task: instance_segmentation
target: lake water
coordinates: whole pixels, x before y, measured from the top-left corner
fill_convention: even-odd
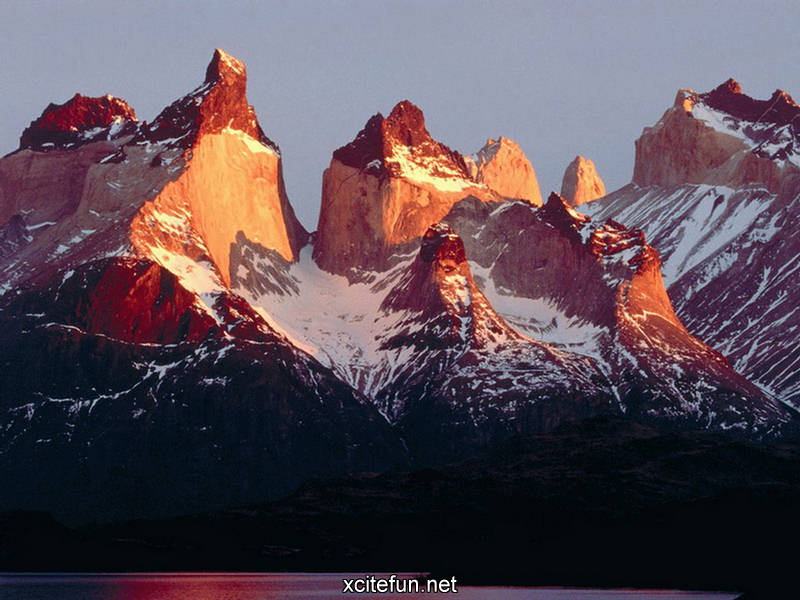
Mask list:
[[[458,587],[458,594],[437,593],[401,594],[343,594],[343,577],[363,577],[363,575],[331,574],[251,574],[178,573],[174,574],[0,574],[0,600],[300,600],[341,600],[345,598],[379,598],[389,600],[410,600],[454,597],[460,600],[720,600],[732,600],[736,595],[720,593],[669,591],[593,590],[542,588]]]

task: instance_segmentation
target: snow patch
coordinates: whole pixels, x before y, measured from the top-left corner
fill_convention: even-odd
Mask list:
[[[451,192],[462,192],[470,188],[479,187],[479,185],[466,178],[462,172],[456,170],[433,157],[415,155],[410,147],[397,145],[392,148],[392,155],[386,158],[386,165],[394,165],[398,167],[401,177],[413,182],[430,185],[442,191]]]

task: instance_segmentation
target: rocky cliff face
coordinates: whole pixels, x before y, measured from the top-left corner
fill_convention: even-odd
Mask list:
[[[390,266],[390,257],[405,244],[418,241],[430,225],[440,220],[455,202],[470,194],[486,202],[499,202],[503,198],[486,184],[474,180],[463,157],[429,135],[421,110],[408,101],[398,103],[386,119],[380,113],[372,117],[352,142],[335,151],[329,167],[323,175],[322,203],[313,257],[323,269],[334,273],[351,275],[360,271],[382,271]],[[499,177],[492,166],[489,177]]]
[[[501,136],[498,140],[489,139],[485,145],[473,156],[465,159],[471,175],[478,182],[483,183],[498,194],[506,198],[523,200],[537,206],[541,206],[542,199],[534,169],[530,162],[516,143],[512,140]]]
[[[488,299],[503,318],[521,332],[562,349],[594,358],[602,367],[624,412],[646,419],[663,419],[715,427],[770,431],[776,423],[792,421],[791,413],[767,397],[733,370],[724,357],[689,334],[674,312],[661,279],[659,253],[645,241],[643,234],[611,220],[596,224],[570,207],[563,198],[553,194],[539,211],[523,203],[512,203],[491,211],[470,199],[457,204],[446,218],[465,241],[467,254],[473,258]]]
[[[569,164],[562,179],[561,196],[566,199],[569,204],[576,207],[604,196],[606,192],[605,185],[597,173],[594,162],[579,155]]]
[[[241,62],[217,50],[201,86],[165,109],[152,123],[137,123],[122,101],[77,97],[62,107],[52,106],[24,133],[20,150],[0,160],[0,339],[3,367],[0,379],[0,472],[3,480],[19,482],[3,495],[3,509],[21,506],[52,511],[66,519],[103,519],[197,511],[212,505],[239,504],[285,493],[310,476],[385,468],[406,461],[406,454],[390,427],[364,399],[306,353],[294,346],[247,302],[229,289],[232,259],[243,245],[272,253],[285,265],[296,259],[306,237],[285,196],[278,147],[266,138],[245,98],[246,74]]]
[[[168,183],[140,212],[133,224],[131,239],[138,252],[145,254],[155,252],[157,260],[171,260],[174,222],[167,219],[168,225],[155,234],[148,225],[148,221],[162,222],[158,215],[167,215],[184,221],[183,225],[196,239],[195,254],[206,252],[224,284],[230,284],[230,250],[240,232],[249,240],[276,251],[287,261],[295,260],[300,247],[305,243],[307,235],[297,220],[286,196],[278,146],[265,136],[246,97],[246,71],[243,63],[218,49],[207,69],[205,83],[188,95],[169,106],[132,143],[149,147],[154,140],[162,147],[187,148],[192,160],[176,179]]]
[[[517,144],[508,138],[491,139],[475,156],[465,157],[432,138],[426,128],[422,110],[404,100],[385,118],[379,114],[372,117],[352,142],[335,151],[330,166],[323,175],[322,203],[313,257],[324,270],[353,277],[364,271],[383,271],[390,267],[392,255],[403,252],[407,244],[417,245],[430,224],[438,222],[458,200],[470,195],[490,204],[510,199],[522,199],[534,205],[541,205],[541,197],[534,169]]]
[[[425,234],[418,254],[385,297],[381,309],[403,316],[396,327],[382,335],[381,347],[399,350],[408,357],[392,379],[376,395],[375,402],[394,424],[409,445],[414,459],[424,465],[451,460],[490,446],[513,434],[526,434],[550,430],[563,421],[581,419],[592,415],[617,413],[618,408],[599,368],[591,359],[561,351],[523,335],[511,328],[490,304],[473,279],[462,240],[447,224],[434,224]]]
[[[158,142],[168,141],[168,145],[189,148],[204,134],[219,134],[226,130],[240,132],[278,153],[278,146],[265,135],[258,122],[253,107],[248,104],[246,97],[247,74],[244,63],[220,49],[216,49],[207,69],[204,83],[193,91],[169,105],[149,124],[143,127],[137,139]]]
[[[0,508],[43,508],[75,520],[197,511],[280,495],[307,479],[358,470],[379,471],[408,464],[432,465],[487,449],[514,434],[548,431],[563,422],[600,414],[620,414],[669,429],[682,427],[732,430],[745,438],[795,435],[795,413],[738,375],[722,355],[688,333],[663,286],[659,246],[692,220],[703,234],[720,218],[719,231],[685,250],[679,244],[664,254],[668,279],[702,254],[710,260],[682,290],[686,300],[725,269],[738,276],[736,291],[757,290],[745,301],[709,286],[700,307],[734,302],[737,310],[713,332],[750,325],[752,304],[770,317],[771,335],[794,318],[795,298],[786,290],[795,268],[794,246],[784,237],[798,203],[792,144],[767,150],[794,131],[789,100],[779,95],[763,122],[741,121],[754,109],[733,90],[701,95],[670,113],[686,140],[708,150],[704,177],[763,163],[726,153],[730,139],[766,137],[748,155],[777,166],[781,191],[772,193],[770,180],[736,190],[684,185],[665,205],[641,201],[668,226],[651,238],[621,218],[589,218],[556,194],[537,207],[532,168],[513,142],[501,139],[468,160],[430,137],[420,109],[403,101],[386,118],[376,114],[352,142],[336,151],[324,176],[320,229],[310,244],[285,195],[278,147],[265,136],[246,97],[246,72],[241,62],[217,50],[201,86],[168,106],[152,123],[139,123],[120,100],[75,98],[64,106],[51,106],[26,132],[21,149],[0,160],[0,479],[15,483],[0,499]],[[658,166],[641,163],[645,179],[701,173],[676,151]],[[732,225],[751,215],[757,224],[735,250],[741,261],[708,250],[725,246]],[[664,119],[641,147],[654,151],[672,135]],[[733,120],[699,122],[700,110],[719,111],[730,100]],[[774,361],[791,386],[793,353],[785,350]],[[662,198],[664,188],[631,186],[629,198]],[[583,205],[596,213],[610,207],[612,196]],[[746,266],[757,257],[761,271]]]
[[[29,246],[12,258],[5,269],[12,283],[111,254],[122,254],[147,258],[174,270],[211,270],[211,277],[224,285],[230,281],[230,249],[239,234],[277,252],[287,261],[294,260],[307,235],[297,221],[286,196],[277,146],[265,137],[245,97],[246,73],[242,63],[217,49],[208,68],[205,84],[166,108],[151,124],[134,124],[132,111],[121,100],[110,98],[90,99],[78,96],[64,106],[52,106],[23,134],[21,149],[0,162],[0,221],[6,222],[16,215],[23,219],[30,238]],[[40,147],[52,138],[58,144],[44,153]],[[36,140],[38,151],[29,147]],[[201,266],[188,266],[199,260]]]
[[[785,235],[785,226],[800,216],[800,180],[797,153],[800,109],[785,92],[776,91],[769,100],[755,100],[745,95],[732,79],[705,95],[681,89],[677,101],[656,126],[646,129],[638,143],[634,183],[585,208],[599,219],[613,218],[641,228],[663,257],[665,282],[677,313],[689,329],[727,356],[738,370],[776,396],[796,406],[800,404],[799,353],[795,341],[800,324],[795,287],[789,285],[800,253],[795,237]]]
[[[662,186],[703,183],[737,188],[749,184],[761,184],[776,194],[784,177],[798,174],[800,159],[795,150],[799,133],[797,122],[800,110],[788,94],[778,89],[768,101],[755,100],[743,94],[738,83],[731,79],[706,94],[698,94],[691,90],[679,90],[673,105],[655,126],[646,128],[636,143],[636,159],[633,182],[641,186],[655,185]]]

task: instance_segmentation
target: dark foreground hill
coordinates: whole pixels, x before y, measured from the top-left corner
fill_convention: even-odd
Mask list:
[[[513,439],[490,454],[441,469],[378,475],[367,474],[306,484],[285,500],[219,512],[164,520],[140,521],[69,529],[40,513],[5,513],[1,518],[0,567],[1,571],[194,570],[275,571],[432,571],[466,583],[724,589],[748,592],[748,598],[790,597],[777,592],[795,584],[793,541],[800,538],[800,444],[757,446],[713,433],[665,433],[634,423],[613,419],[598,419],[563,427],[550,434]]]

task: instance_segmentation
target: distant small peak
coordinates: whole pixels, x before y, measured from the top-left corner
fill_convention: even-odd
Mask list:
[[[500,136],[495,139],[491,138],[473,155],[466,160],[471,178],[475,181],[485,185],[494,192],[505,198],[523,200],[535,206],[541,206],[542,200],[534,169],[530,161],[520,147],[513,139],[504,136]]]
[[[566,169],[562,180],[561,195],[571,206],[576,207],[604,196],[606,192],[605,186],[597,171],[593,161],[578,154]]]
[[[214,52],[213,56],[207,68],[205,81],[208,83],[223,81],[232,81],[240,79],[246,80],[246,68],[243,62],[217,47]]]
[[[519,146],[513,139],[500,135],[497,139],[489,138],[481,149],[477,151],[476,156],[480,162],[489,163],[497,154],[501,148],[509,151],[513,154],[524,154]]]
[[[68,148],[100,139],[107,139],[109,133],[105,129],[116,123],[136,123],[135,111],[123,100],[110,95],[91,97],[76,93],[71,99],[60,105],[52,103],[46,107],[39,118],[32,122],[20,137],[20,148],[40,149],[46,147]],[[129,132],[130,127],[119,126],[117,133]]]
[[[714,91],[722,92],[723,91],[734,94],[741,94],[742,90],[741,86],[734,78],[729,78],[724,82],[717,87]]]
[[[780,89],[776,89],[771,96],[770,99],[771,102],[781,101],[791,106],[798,107],[797,103],[793,100],[792,96],[785,91]]]

